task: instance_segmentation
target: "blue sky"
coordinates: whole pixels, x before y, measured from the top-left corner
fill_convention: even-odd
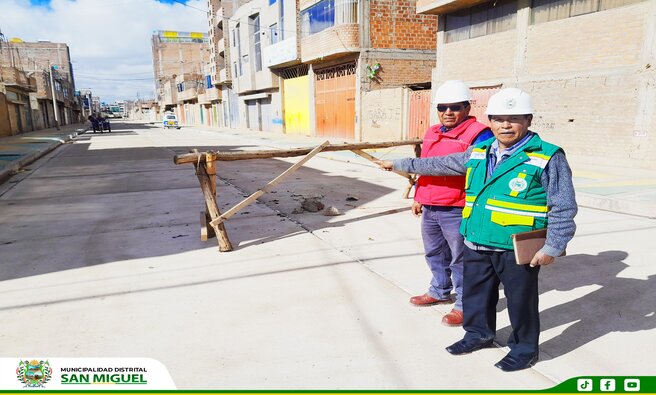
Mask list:
[[[51,0],[30,0],[30,4],[34,6],[49,6],[51,2]],[[178,1],[172,0],[156,0],[160,2],[160,3],[169,4],[177,2]],[[188,0],[178,0],[181,2],[186,4]]]
[[[135,98],[154,97],[154,89],[151,38],[154,31],[163,30],[207,32],[207,15],[203,11],[207,6],[206,0],[179,0],[189,6],[170,0],[0,0],[2,7],[0,14],[0,28],[5,37],[22,39],[27,42],[35,42],[41,40],[67,44],[70,49],[71,59],[75,75],[76,89],[90,89],[105,102]]]

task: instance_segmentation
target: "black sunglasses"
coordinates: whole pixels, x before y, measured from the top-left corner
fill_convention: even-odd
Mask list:
[[[449,109],[454,112],[462,111],[465,106],[462,104],[453,104],[449,105],[438,105],[436,109],[440,112],[446,112],[448,108]]]

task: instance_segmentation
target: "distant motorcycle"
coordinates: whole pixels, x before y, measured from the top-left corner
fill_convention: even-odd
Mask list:
[[[106,130],[106,131],[111,132],[111,127],[110,122],[107,118],[103,118],[102,121],[101,129],[101,133]]]

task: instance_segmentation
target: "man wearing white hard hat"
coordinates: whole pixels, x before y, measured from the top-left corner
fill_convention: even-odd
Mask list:
[[[460,176],[445,177],[423,175],[417,180],[412,213],[417,216],[422,216],[422,236],[425,254],[425,259],[432,274],[429,289],[425,294],[411,297],[410,302],[414,305],[419,306],[452,303],[451,292],[455,290],[455,304],[453,309],[443,317],[442,324],[449,326],[461,326],[463,322],[462,289],[464,240],[459,230],[465,199],[464,185],[466,177]],[[438,87],[433,103],[436,107],[440,123],[432,126],[426,132],[423,140],[421,158],[441,156],[464,151],[473,143],[487,140],[493,136],[488,127],[469,115],[472,99],[469,88],[461,80],[448,80]]]
[[[492,345],[496,329],[496,306],[499,296],[499,285],[503,283],[512,331],[508,340],[509,354],[495,365],[504,371],[515,371],[530,367],[537,361],[540,326],[538,304],[538,274],[541,266],[548,265],[563,252],[577,229],[573,220],[577,210],[570,168],[561,148],[542,140],[539,135],[529,130],[534,115],[530,95],[516,88],[505,88],[491,97],[486,111],[495,137],[473,147],[462,153],[425,159],[411,158],[394,161],[378,161],[379,165],[386,170],[394,169],[417,174],[444,175],[466,175],[466,205],[460,230],[465,239],[463,300],[465,337],[445,349],[453,355],[467,354]],[[517,265],[511,235],[545,228],[547,233],[544,247],[535,254],[529,264]]]

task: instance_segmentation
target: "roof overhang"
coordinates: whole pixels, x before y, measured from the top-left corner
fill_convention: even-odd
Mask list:
[[[425,14],[440,15],[471,7],[483,3],[489,0],[417,0],[416,5],[416,12],[419,14]]]

